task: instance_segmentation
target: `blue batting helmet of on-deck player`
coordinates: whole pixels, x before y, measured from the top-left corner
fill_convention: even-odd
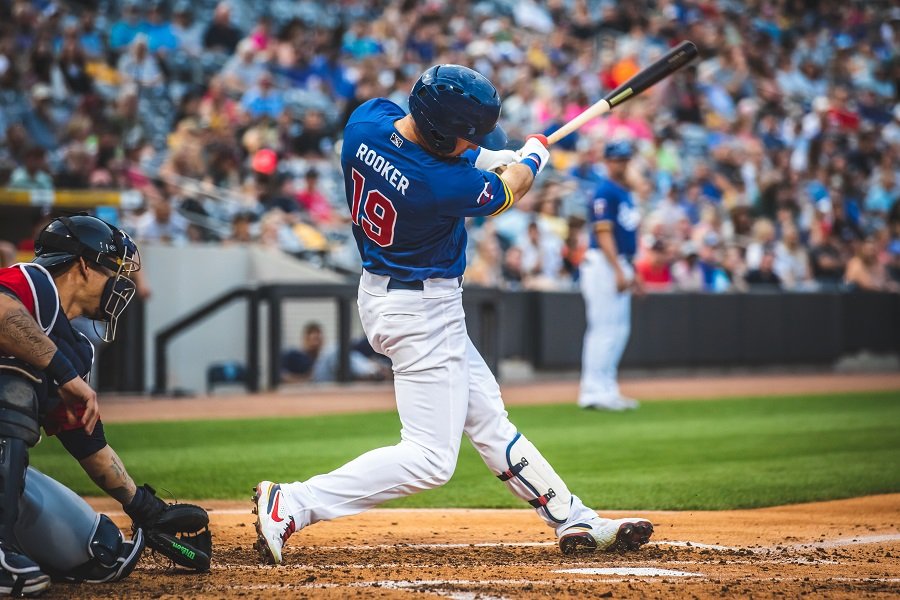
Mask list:
[[[612,160],[627,160],[632,158],[634,151],[633,146],[629,140],[618,140],[607,143],[604,152],[604,158]]]
[[[506,132],[497,124],[501,109],[501,101],[496,89],[488,79],[476,71],[460,65],[442,64],[430,68],[423,73],[412,89],[409,99],[410,113],[429,150],[442,154],[448,154],[455,149],[458,137],[490,150],[500,150],[505,148],[508,140]]]

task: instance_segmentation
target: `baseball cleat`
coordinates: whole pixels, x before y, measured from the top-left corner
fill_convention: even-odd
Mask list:
[[[269,481],[262,481],[257,485],[253,498],[254,505],[252,513],[256,514],[257,548],[265,562],[277,565],[282,562],[282,548],[287,540],[296,530],[296,524],[293,516],[287,514],[284,504],[284,498],[280,485]]]
[[[597,551],[606,552],[617,552],[633,550],[648,542],[653,532],[653,526],[648,520],[639,518],[627,518],[614,520],[597,517],[588,521],[567,527],[559,536],[559,547],[563,554],[589,553]]]

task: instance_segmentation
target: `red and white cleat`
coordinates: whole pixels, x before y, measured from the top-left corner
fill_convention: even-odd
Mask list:
[[[293,517],[287,513],[284,503],[284,498],[280,485],[269,481],[262,481],[257,485],[253,498],[254,504],[253,513],[257,515],[256,525],[257,537],[257,547],[264,561],[277,565],[282,563],[282,549],[287,540],[296,530],[296,523]]]

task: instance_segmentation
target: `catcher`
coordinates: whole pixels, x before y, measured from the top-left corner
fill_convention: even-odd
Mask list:
[[[0,406],[0,592],[17,595],[41,593],[50,583],[49,575],[72,580],[103,581],[125,577],[137,561],[143,543],[179,565],[199,571],[208,570],[212,544],[206,512],[199,506],[163,503],[149,485],[137,487],[114,450],[106,442],[94,392],[86,383],[95,353],[88,338],[71,327],[69,320],[80,315],[106,323],[102,338],[110,342],[115,336],[117,321],[136,291],[130,275],[141,268],[138,248],[127,234],[95,217],[78,215],[55,219],[42,230],[36,241],[34,262],[0,269],[0,357]],[[93,520],[78,503],[54,486],[62,485],[27,468],[28,448],[38,442],[40,424],[50,436],[55,434],[98,486],[121,503],[133,522],[134,540],[126,543],[110,520],[101,516],[98,525],[82,531],[75,524]],[[53,533],[51,512],[58,512],[75,548],[81,543],[83,551],[109,571],[83,565],[63,567],[74,560],[74,556],[56,562],[36,539],[42,527]],[[36,529],[21,530],[26,513]],[[55,541],[50,550],[63,547]]]

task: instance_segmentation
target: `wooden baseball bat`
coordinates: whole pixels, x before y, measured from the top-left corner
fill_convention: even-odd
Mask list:
[[[555,143],[579,128],[589,121],[608,112],[613,108],[636,96],[683,67],[699,54],[696,45],[690,41],[683,41],[665,55],[638,73],[560,128],[548,136],[536,136],[547,146]]]

